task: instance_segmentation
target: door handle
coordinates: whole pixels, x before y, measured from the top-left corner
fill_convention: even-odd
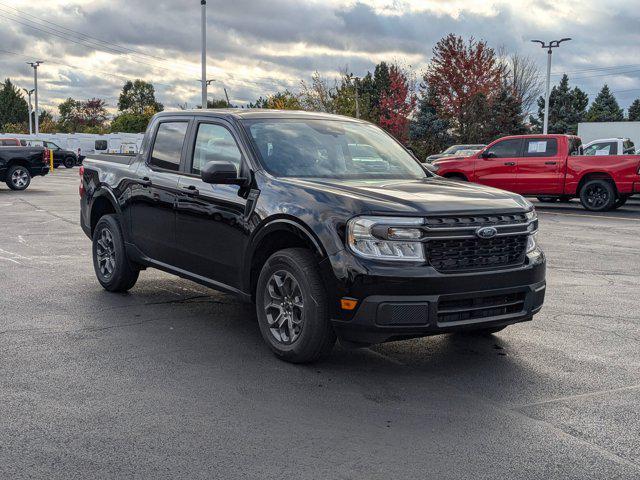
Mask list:
[[[517,164],[514,162],[505,162],[504,165],[509,166],[514,166]]]
[[[199,195],[199,191],[195,185],[190,185],[186,186],[181,186],[181,191],[188,195],[193,196]]]
[[[151,182],[150,178],[145,176],[139,181],[140,185],[147,187],[151,186],[152,184],[152,180]]]
[[[545,162],[545,165],[555,165],[558,163],[555,161],[549,161]]]

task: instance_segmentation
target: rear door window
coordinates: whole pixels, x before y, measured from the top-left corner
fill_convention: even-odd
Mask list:
[[[525,140],[525,146],[523,154],[524,157],[547,157],[556,156],[558,151],[557,140],[554,138],[531,138]]]
[[[181,154],[188,126],[188,122],[184,121],[178,122],[164,122],[160,124],[157,131],[149,164],[154,167],[166,170],[174,171],[178,171],[180,166]]]

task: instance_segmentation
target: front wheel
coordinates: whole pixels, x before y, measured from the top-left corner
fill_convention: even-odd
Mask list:
[[[98,221],[93,234],[93,243],[92,248],[94,268],[99,283],[107,290],[113,292],[124,292],[132,288],[138,279],[139,269],[133,267],[130,263],[126,253],[122,231],[116,215],[105,215]]]
[[[276,356],[286,361],[294,363],[305,363],[314,361],[330,352],[335,342],[336,338],[328,317],[327,296],[320,274],[317,260],[309,250],[298,248],[289,248],[274,253],[267,261],[263,267],[258,280],[256,294],[256,307],[259,326],[262,336]]]
[[[26,189],[30,184],[31,180],[31,176],[29,170],[25,167],[21,165],[13,165],[7,170],[6,177],[6,183],[8,187],[12,190],[18,191],[22,191]]]
[[[588,181],[584,184],[580,191],[580,199],[581,203],[585,209],[592,211],[600,212],[610,210],[614,206],[616,199],[616,193],[610,181],[603,179],[597,179]]]
[[[68,157],[66,158],[65,158],[63,163],[65,167],[65,168],[69,169],[74,167],[76,162],[75,163],[75,159],[72,157]]]

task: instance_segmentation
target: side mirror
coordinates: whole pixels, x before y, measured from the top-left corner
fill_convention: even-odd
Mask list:
[[[239,177],[236,167],[231,161],[210,161],[204,165],[201,171],[201,177],[203,182],[211,184],[237,184],[239,185],[244,183],[245,179]]]
[[[484,151],[480,154],[480,158],[487,159],[495,158],[495,154],[492,153],[488,151]]]

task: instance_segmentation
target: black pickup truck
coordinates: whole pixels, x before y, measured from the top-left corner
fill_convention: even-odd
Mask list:
[[[333,115],[248,109],[203,111],[162,112],[151,120],[138,156],[123,164],[87,158],[81,170],[81,226],[93,242],[93,263],[98,280],[108,291],[125,291],[133,287],[141,269],[151,266],[255,302],[259,327],[268,346],[282,359],[293,362],[311,361],[330,351],[337,337],[350,347],[463,330],[484,334],[496,332],[511,324],[528,320],[541,309],[545,291],[545,256],[535,243],[538,221],[532,205],[521,196],[496,189],[446,180],[431,173],[395,139],[367,122]]]
[[[0,181],[4,181],[11,190],[25,190],[30,184],[32,177],[37,176],[43,176],[49,173],[49,163],[45,149],[41,147],[7,146],[2,146],[0,149]]]

